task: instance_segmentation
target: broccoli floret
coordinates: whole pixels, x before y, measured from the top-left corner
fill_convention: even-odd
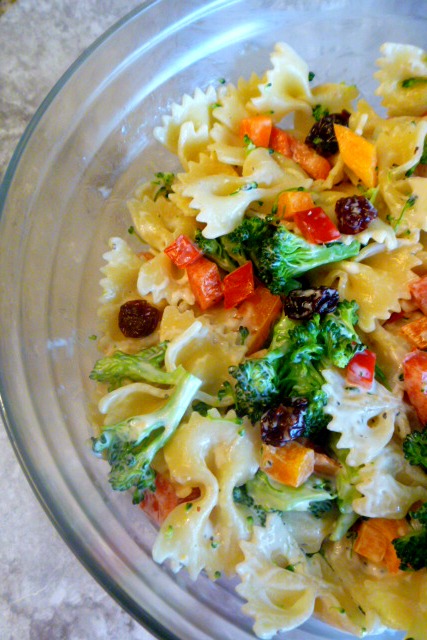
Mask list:
[[[312,515],[316,518],[320,519],[326,514],[332,512],[336,506],[336,502],[335,498],[330,500],[326,500],[310,502],[308,509]]]
[[[393,544],[396,551],[397,555],[401,562],[400,568],[406,570],[419,570],[427,567],[427,501],[415,512],[410,513],[411,517],[417,525],[412,532],[402,537],[393,540]]]
[[[423,468],[423,470],[427,472],[427,427],[422,431],[414,431],[406,436],[403,442],[403,450],[405,458],[409,461],[411,465],[417,465]]]
[[[365,348],[359,336],[355,330],[355,326],[358,320],[358,304],[354,301],[345,300],[340,302],[334,312],[326,314],[322,320],[322,337],[326,356],[336,367],[345,368],[357,351],[363,351]]]
[[[356,256],[360,249],[360,243],[354,241],[349,244],[338,242],[326,244],[319,244],[309,243],[303,238],[288,230],[284,225],[275,225],[273,217],[261,218],[257,216],[245,219],[234,231],[218,239],[218,246],[214,243],[209,251],[209,242],[205,243],[207,253],[215,260],[221,260],[226,269],[230,270],[228,264],[229,259],[235,260],[241,264],[242,257],[252,261],[259,279],[275,294],[283,294],[301,286],[296,278],[317,267]],[[223,249],[228,254],[224,262]]]
[[[259,506],[255,504],[254,499],[248,495],[246,485],[242,485],[233,489],[233,500],[238,504],[245,506],[249,509],[254,521],[254,524],[265,526],[267,514],[266,510]]]
[[[264,357],[244,360],[239,366],[230,367],[229,371],[236,381],[234,388],[235,406],[237,415],[241,416],[246,415],[253,421],[257,421],[265,410],[275,404],[279,397],[281,389],[281,364],[282,354],[278,350],[267,352]]]
[[[120,387],[124,382],[128,381],[135,382],[143,380],[150,383],[170,385],[174,385],[180,377],[182,373],[181,367],[171,372],[166,372],[162,370],[167,345],[167,341],[143,350],[133,355],[118,351],[111,355],[100,359],[96,363],[89,377],[93,380],[103,383],[108,383],[110,391]]]
[[[268,512],[275,511],[283,512],[290,511],[309,511],[311,503],[332,500],[336,497],[335,491],[329,483],[313,474],[304,484],[297,488],[278,483],[272,479],[260,469],[253,478],[246,483],[246,489],[249,496],[253,499],[255,504],[258,505]]]
[[[260,247],[259,258],[255,263],[258,269],[260,278],[274,294],[284,294],[300,286],[296,278],[317,267],[356,256],[359,252],[361,245],[355,240],[348,245],[338,242],[327,244],[313,244],[308,242],[303,238],[291,232],[282,225],[277,227],[275,233]]]
[[[114,490],[123,491],[136,487],[132,501],[139,504],[146,489],[154,490],[155,473],[151,467],[154,456],[167,442],[174,433],[201,384],[201,380],[180,368],[175,380],[176,385],[166,403],[159,409],[151,413],[132,417],[115,424],[107,426],[99,436],[92,439],[92,447],[94,452],[105,456],[111,466],[109,480]]]
[[[305,428],[304,436],[315,437],[327,426],[331,418],[323,411],[328,399],[322,388],[325,383],[322,370],[333,365],[344,368],[356,352],[364,347],[354,328],[357,318],[357,303],[345,301],[338,303],[335,312],[322,315],[316,314],[306,322],[296,321],[284,316],[276,323],[270,348],[264,357],[245,361],[239,365],[231,368],[230,373],[237,380],[234,388],[236,411],[239,416],[248,415],[252,421],[258,420],[266,410],[275,406],[282,397],[301,397],[309,401],[304,418]]]
[[[225,271],[230,272],[234,270],[248,260],[242,253],[240,245],[232,242],[228,236],[224,236],[211,239],[205,238],[199,229],[195,235],[195,242],[204,255],[214,261],[221,268]]]

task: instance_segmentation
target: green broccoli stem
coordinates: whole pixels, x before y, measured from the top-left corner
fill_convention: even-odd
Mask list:
[[[138,499],[142,491],[153,484],[153,473],[150,468],[152,461],[159,450],[164,447],[179,425],[190,404],[202,383],[200,379],[180,368],[176,374],[176,387],[165,404],[159,409],[149,414],[144,414],[128,418],[116,424],[107,426],[99,437],[92,438],[92,450],[98,454],[105,454],[111,466],[110,475],[110,482],[114,490],[123,491],[136,486]]]
[[[98,382],[110,384],[109,390],[112,390],[122,385],[124,381],[136,382],[140,381],[144,381],[156,384],[169,385],[176,385],[182,374],[184,368],[180,367],[171,372],[165,372],[160,367],[163,363],[166,343],[164,343],[157,348],[157,352],[153,349],[148,349],[136,354],[131,355],[120,351],[115,352],[113,355],[102,358],[97,361],[89,377]]]
[[[329,536],[329,539],[334,542],[342,540],[349,530],[353,525],[358,520],[360,516],[353,511],[346,513],[344,512],[340,513],[337,519],[334,524],[333,528]]]
[[[332,500],[336,497],[333,488],[326,482],[320,478],[312,475],[304,484],[297,488],[281,484],[268,477],[266,473],[258,471],[254,478],[250,480],[246,483],[246,489],[248,494],[253,500],[255,504],[261,507],[266,511],[278,511],[282,512],[293,511],[307,511],[311,509],[314,502]]]

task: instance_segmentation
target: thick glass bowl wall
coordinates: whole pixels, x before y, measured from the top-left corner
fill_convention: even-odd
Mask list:
[[[380,44],[386,40],[414,44],[427,49],[426,4],[418,2],[324,0],[249,0],[173,2],[160,0],[146,4],[110,31],[77,61],[43,103],[17,149],[1,190],[0,267],[1,279],[0,382],[4,417],[15,449],[39,498],[68,543],[101,583],[133,614],[161,638],[236,640],[252,638],[251,621],[240,614],[240,602],[228,583],[211,583],[202,576],[195,586],[184,573],[174,576],[152,562],[150,550],[156,530],[125,496],[112,493],[107,482],[107,467],[94,459],[86,443],[89,436],[90,390],[88,375],[98,353],[92,337],[97,331],[96,316],[102,255],[112,234],[124,235],[129,225],[125,203],[137,182],[151,178],[155,170],[176,170],[175,160],[153,140],[152,130],[175,99],[178,103],[183,95],[223,79],[234,82],[254,71],[261,73],[269,64],[269,55],[276,41],[284,41],[294,47],[316,74],[316,81],[353,82],[371,100],[374,86],[372,75]],[[315,621],[284,637],[295,640],[344,638],[342,633],[336,633]]]

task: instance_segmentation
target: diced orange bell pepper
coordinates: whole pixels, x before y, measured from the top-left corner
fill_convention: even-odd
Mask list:
[[[272,120],[270,117],[263,115],[258,115],[242,119],[240,125],[239,136],[243,139],[247,136],[254,145],[258,147],[268,147],[269,145],[270,137],[272,129]]]
[[[358,534],[353,547],[354,551],[373,562],[377,563],[381,563],[384,559],[389,542],[385,536],[371,525],[369,520],[362,522],[358,530]]]
[[[416,347],[423,350],[427,348],[427,316],[421,316],[421,317],[413,321],[403,325],[400,330],[402,332],[406,339]]]
[[[347,127],[339,124],[334,124],[334,129],[338,144],[340,154],[343,161],[368,189],[377,186],[377,157],[375,145],[361,136],[357,134]]]
[[[239,320],[241,325],[247,328],[249,333],[245,343],[247,347],[247,355],[257,352],[264,346],[270,334],[273,325],[277,320],[281,314],[283,305],[280,296],[274,295],[265,286],[257,286],[253,294],[244,300],[236,309],[236,316]]]
[[[277,203],[277,216],[279,220],[291,220],[296,212],[310,209],[315,206],[310,193],[302,191],[285,191],[279,195]]]
[[[206,310],[220,301],[223,297],[222,285],[218,266],[213,262],[203,257],[201,257],[186,268],[190,287],[202,311]]]
[[[408,533],[410,527],[404,519],[399,520],[395,520],[383,518],[372,518],[363,522],[358,529],[358,534],[354,546],[354,551],[365,557],[373,562],[384,563],[390,573],[397,573],[400,567],[400,561],[397,555],[392,541]]]
[[[297,488],[300,486],[310,477],[314,470],[314,463],[315,457],[313,449],[306,447],[295,441],[290,441],[282,447],[274,447],[267,445],[263,445],[260,467],[263,471],[275,480],[283,484]]]
[[[151,520],[160,525],[174,508],[178,505],[184,502],[189,502],[200,497],[200,491],[197,487],[185,498],[178,497],[172,484],[168,478],[161,474],[157,474],[155,482],[155,493],[148,490],[144,493],[144,497],[140,504],[141,509],[146,513]]]
[[[270,148],[288,158],[292,158],[292,136],[283,130],[277,127],[273,126],[271,132],[269,143]]]
[[[292,159],[302,167],[309,176],[316,180],[324,180],[327,178],[332,167],[329,161],[303,142],[294,138],[291,145],[292,153]]]
[[[424,314],[427,315],[427,275],[425,275],[410,284],[409,287],[413,299]]]
[[[277,127],[272,127],[269,147],[275,151],[293,160],[311,177],[316,180],[319,179],[326,179],[331,169],[331,165],[327,159],[317,153],[315,150],[285,131]]]

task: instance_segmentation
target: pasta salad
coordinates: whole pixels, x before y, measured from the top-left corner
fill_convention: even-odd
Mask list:
[[[174,103],[153,136],[178,158],[181,168],[177,173],[159,172],[139,184],[128,204],[131,220],[128,237],[112,237],[102,270],[100,357],[90,374],[99,395],[91,448],[108,462],[111,489],[132,492],[133,499],[159,526],[152,557],[159,563],[168,562],[175,572],[184,567],[194,580],[203,571],[213,580],[238,575],[244,612],[253,618],[255,635],[265,639],[300,625],[313,615],[358,637],[389,628],[403,630],[414,640],[427,638],[427,161],[427,53],[415,46],[387,43],[382,46],[375,76],[384,114],[359,97],[357,88],[344,82],[319,84],[304,60],[287,43],[276,44],[266,73],[231,83],[217,82]]]

